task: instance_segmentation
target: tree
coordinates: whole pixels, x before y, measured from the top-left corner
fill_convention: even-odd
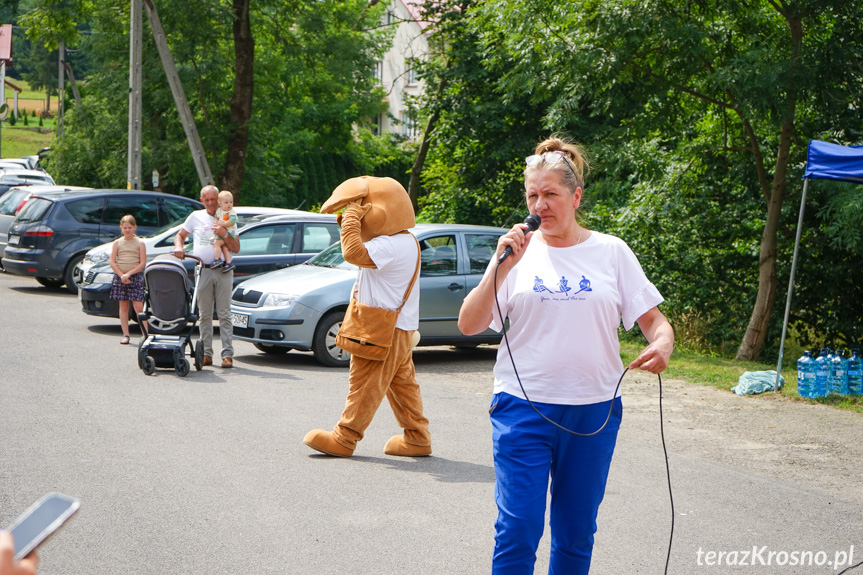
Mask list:
[[[233,86],[233,93],[230,104],[231,127],[229,133],[224,171],[220,178],[220,188],[234,191],[234,200],[240,203],[245,158],[248,148],[250,124],[253,106],[254,82],[254,57],[255,45],[251,27],[250,0],[232,0],[232,29],[234,52],[235,72]]]
[[[22,78],[35,90],[44,90],[46,98],[45,112],[51,112],[51,95],[57,93],[58,73],[58,57],[57,50],[48,50],[42,43],[32,43],[26,52],[22,64],[29,70],[21,74]]]
[[[685,3],[668,0],[611,2],[588,0],[565,5],[539,0],[516,3],[502,1],[485,3],[483,25],[510,35],[487,35],[495,42],[502,42],[515,64],[502,79],[511,94],[545,87],[557,95],[546,116],[553,126],[565,125],[571,113],[586,101],[592,115],[615,118],[630,137],[643,137],[653,132],[681,152],[709,132],[712,148],[690,147],[688,154],[708,153],[734,160],[743,151],[752,174],[745,187],[762,197],[763,223],[758,258],[758,287],[749,322],[737,353],[739,359],[758,359],[764,344],[776,295],[778,239],[791,168],[803,159],[807,135],[832,131],[833,122],[848,115],[848,108],[859,109],[859,55],[863,40],[858,22],[863,13],[859,3],[842,0],[762,0],[743,4],[729,0],[703,0]],[[681,126],[678,116],[692,123]]]
[[[210,2],[203,0],[158,0],[160,18],[211,166],[224,166],[215,174],[218,182],[235,193],[237,202],[289,206],[322,201],[338,182],[334,178],[355,176],[361,163],[370,161],[353,143],[354,127],[360,130],[385,107],[382,92],[373,79],[373,64],[385,50],[389,34],[376,28],[385,6],[370,6],[359,0],[344,2],[334,0],[285,2],[280,0]],[[127,113],[123,100],[128,88],[128,5],[120,0],[66,2],[60,11],[52,0],[33,0],[37,5],[29,20],[56,27],[45,34],[45,39],[68,27],[68,20],[78,14],[96,33],[80,38],[80,45],[93,54],[93,64],[80,112],[66,120],[64,137],[57,143],[52,166],[59,177],[92,178],[77,181],[88,186],[125,172],[114,153],[116,130]],[[159,171],[163,190],[195,195],[199,189],[183,132],[150,35],[144,34],[143,163]],[[111,126],[103,131],[94,122]]]

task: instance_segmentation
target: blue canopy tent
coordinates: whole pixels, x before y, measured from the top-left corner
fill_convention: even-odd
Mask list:
[[[848,147],[821,141],[811,140],[808,148],[806,169],[804,175],[804,183],[799,212],[799,216],[789,281],[776,375],[773,390],[778,390],[790,309],[799,246],[802,230],[804,211],[809,181],[813,179],[825,179],[863,184],[863,146]]]

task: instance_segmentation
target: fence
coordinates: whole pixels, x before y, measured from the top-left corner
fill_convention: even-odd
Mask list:
[[[45,108],[45,99],[39,98],[22,98],[18,97],[18,104],[19,116],[26,112],[30,115],[34,110],[39,115]],[[10,110],[14,109],[15,101],[14,97],[7,97],[6,102]],[[56,101],[52,101],[52,108],[56,108]]]

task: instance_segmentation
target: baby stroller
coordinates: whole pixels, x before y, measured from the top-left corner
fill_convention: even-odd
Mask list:
[[[138,364],[145,374],[152,375],[158,368],[173,368],[179,376],[184,377],[190,372],[190,364],[186,357],[186,347],[190,357],[194,357],[195,370],[201,371],[203,361],[203,345],[200,339],[194,347],[191,338],[197,319],[196,313],[197,293],[202,265],[201,259],[190,255],[185,257],[195,260],[195,287],[193,291],[186,269],[181,260],[170,254],[162,254],[147,263],[144,270],[145,298],[143,311],[139,316],[139,321],[147,321],[150,328],[148,335],[138,346]]]

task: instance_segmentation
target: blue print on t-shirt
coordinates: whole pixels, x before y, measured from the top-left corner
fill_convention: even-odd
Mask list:
[[[543,292],[543,291],[551,293],[555,293],[551,289],[544,285],[543,280],[537,276],[535,276],[535,281],[533,289],[536,292]]]
[[[590,281],[583,274],[579,284],[579,290],[572,292],[573,288],[568,285],[568,279],[563,275],[558,282],[558,290],[554,291],[545,285],[543,280],[539,276],[535,276],[533,291],[539,293],[546,292],[554,294],[561,294],[570,297],[582,292],[587,292],[592,291]]]

